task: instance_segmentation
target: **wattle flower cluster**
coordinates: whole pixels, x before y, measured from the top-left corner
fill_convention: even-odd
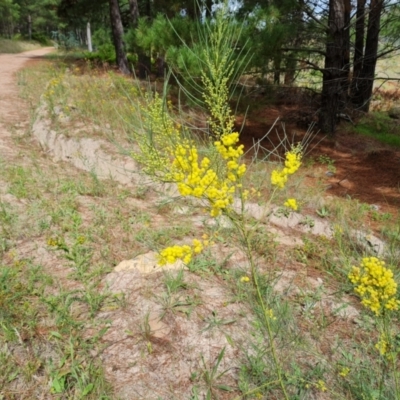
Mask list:
[[[64,79],[63,75],[61,75],[52,79],[51,79],[47,86],[44,96],[46,99],[50,99],[53,94],[54,96],[55,91],[59,88],[62,88],[63,86],[63,79]]]
[[[239,134],[232,131],[234,123],[234,118],[230,116],[229,107],[220,109],[225,111],[216,120],[215,127],[220,124],[218,140],[213,143],[216,151],[212,154],[214,158],[200,157],[195,142],[185,137],[182,127],[174,122],[166,110],[165,104],[159,95],[146,97],[146,103],[142,108],[143,114],[142,118],[144,130],[148,134],[143,134],[138,141],[140,152],[132,154],[143,166],[144,171],[156,180],[176,183],[181,196],[192,196],[204,200],[209,208],[211,216],[216,217],[222,213],[228,211],[233,202],[236,191],[240,192],[242,199],[247,197],[248,191],[238,190],[242,188],[241,179],[246,171],[246,165],[240,162],[240,158],[243,154],[244,145],[238,145],[239,139]],[[206,242],[194,241],[192,246],[172,246],[160,251],[160,264],[173,263],[178,259],[182,259],[187,265],[190,261],[193,255],[201,252]]]
[[[192,246],[187,245],[179,246],[177,245],[166,248],[160,252],[158,264],[162,266],[169,263],[174,263],[181,258],[186,265],[190,262],[194,254],[199,254],[207,243],[194,239]]]
[[[239,164],[238,160],[243,153],[243,145],[235,146],[239,140],[239,133],[229,133],[221,136],[220,140],[215,142],[214,144],[218,152],[225,161],[225,169],[224,174],[218,174],[215,170],[210,167],[210,160],[206,157],[199,161],[198,151],[195,146],[186,141],[177,145],[173,153],[174,159],[172,166],[171,180],[177,183],[179,192],[183,196],[193,196],[197,198],[202,198],[208,201],[211,207],[211,215],[215,217],[221,214],[222,210],[227,209],[233,202],[236,188],[241,186],[235,183],[242,177],[246,170],[245,164]]]
[[[284,203],[284,207],[285,206],[294,210],[295,211],[297,211],[298,207],[298,205],[296,199],[292,198],[290,198]]]
[[[281,189],[287,184],[288,176],[293,174],[299,169],[301,165],[302,153],[300,148],[295,148],[285,154],[285,167],[281,171],[273,170],[271,176],[271,181],[272,185],[277,187]]]
[[[367,308],[368,308],[378,316],[382,314],[386,310],[397,310],[399,306],[400,301],[396,299],[397,285],[393,277],[393,272],[389,269],[385,267],[385,262],[375,257],[367,257],[362,259],[360,267],[353,267],[348,277],[355,286],[355,291],[362,299],[362,304]]]
[[[171,182],[170,169],[170,161],[176,141],[180,139],[181,135],[181,126],[173,121],[169,114],[165,112],[165,106],[162,98],[155,94],[154,97],[146,96],[146,103],[141,106],[143,127],[148,134],[143,134],[137,142],[140,152],[132,152],[132,156],[142,165],[143,171],[156,180],[167,182]]]
[[[378,343],[375,344],[375,348],[379,351],[380,355],[384,356],[385,355],[387,354],[389,347],[389,343],[385,335],[384,334],[380,336]]]

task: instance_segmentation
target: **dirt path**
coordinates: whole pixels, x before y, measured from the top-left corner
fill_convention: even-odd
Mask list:
[[[17,54],[0,54],[0,141],[10,134],[8,126],[17,124],[24,125],[28,123],[29,112],[27,106],[19,95],[16,73],[25,66],[27,62],[34,60],[38,60],[43,56],[55,50],[51,47],[50,47]]]

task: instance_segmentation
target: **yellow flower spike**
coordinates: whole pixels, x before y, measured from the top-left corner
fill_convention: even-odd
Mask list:
[[[378,343],[375,344],[375,348],[379,351],[380,355],[385,356],[387,353],[389,346],[389,344],[387,340],[386,339],[385,335],[381,335],[381,336],[379,339]]]
[[[271,176],[271,182],[273,186],[276,186],[281,189],[284,188],[285,185],[287,181],[287,175],[283,173],[276,170],[273,170]]]
[[[193,252],[197,254],[201,252],[203,249],[203,245],[200,240],[194,239],[193,242]]]
[[[350,373],[350,368],[346,367],[344,367],[340,370],[339,375],[340,376],[344,378]]]
[[[243,276],[240,278],[240,282],[245,283],[249,282],[250,280],[251,279],[247,276]]]
[[[282,171],[274,170],[271,175],[271,182],[273,186],[276,186],[281,189],[285,186],[289,175],[293,174],[300,168],[302,156],[301,147],[297,146],[299,147],[292,148],[292,150],[286,153],[285,158],[285,166]]]
[[[193,239],[192,246],[187,245],[179,246],[177,245],[165,248],[159,253],[158,260],[158,264],[162,266],[169,263],[174,263],[179,260],[182,260],[186,265],[190,262],[193,256],[202,252],[205,246],[209,246],[209,242],[207,240],[201,241],[197,239]]]
[[[296,199],[292,198],[290,198],[284,203],[284,207],[285,206],[294,210],[295,211],[297,211],[298,207],[298,205]]]
[[[318,380],[314,385],[316,389],[321,390],[319,391],[326,392],[327,390],[327,388],[325,382],[322,380]]]
[[[276,318],[272,309],[268,309],[270,310],[266,310],[266,316],[272,320],[276,320]]]
[[[400,303],[396,298],[397,288],[397,284],[393,277],[393,273],[390,269],[386,268],[384,262],[375,257],[364,257],[361,262],[360,267],[353,267],[348,277],[351,282],[355,287],[354,290],[361,298],[361,302],[365,307],[369,309],[378,317],[387,310],[392,311],[398,310]]]

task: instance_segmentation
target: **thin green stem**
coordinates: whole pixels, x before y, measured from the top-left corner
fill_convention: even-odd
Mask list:
[[[242,236],[247,257],[250,263],[251,269],[252,281],[256,289],[257,295],[258,300],[263,312],[263,316],[267,330],[268,338],[270,343],[272,355],[276,370],[278,378],[281,388],[286,400],[289,400],[289,396],[288,396],[284,382],[281,366],[277,357],[273,334],[269,316],[267,314],[267,309],[264,302],[261,292],[260,287],[258,280],[258,272],[256,267],[251,249],[251,245],[249,239],[249,235],[242,218],[242,224],[233,221],[236,225],[238,229]]]
[[[390,331],[390,316],[387,315],[386,310],[384,310],[383,321],[383,330],[385,338],[389,341],[389,351],[390,351],[389,355],[393,370],[393,376],[395,384],[396,398],[400,399],[399,387],[397,367],[396,361],[397,359],[397,352],[395,344],[393,342],[393,338]]]
[[[279,382],[280,381],[272,381],[267,383],[266,383],[251,390],[247,392],[242,395],[235,398],[234,400],[238,400],[242,399],[246,396],[256,393],[261,389],[272,385]]]

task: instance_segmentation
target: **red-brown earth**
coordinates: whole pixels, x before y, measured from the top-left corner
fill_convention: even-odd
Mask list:
[[[364,203],[377,205],[382,212],[391,212],[397,213],[400,203],[400,150],[381,143],[373,139],[352,132],[350,124],[341,123],[333,137],[321,134],[315,126],[313,138],[308,147],[306,157],[311,165],[313,158],[318,164],[319,156],[323,156],[326,163],[327,174],[325,178],[326,194],[341,197],[349,196]],[[276,144],[284,136],[281,122],[287,114],[293,115],[301,106],[293,107],[280,106],[274,107],[267,105],[248,115],[244,124],[242,131],[241,139],[247,148],[251,147],[255,141],[263,137],[270,129],[272,125],[276,123],[268,139],[261,140],[261,145],[271,149],[271,141]],[[285,122],[285,130],[290,143],[301,141],[307,131],[303,128],[299,128],[295,122]],[[328,163],[332,162],[334,174],[330,177]],[[315,184],[311,174],[305,183],[309,185]],[[243,119],[239,119],[238,125],[243,123]],[[397,132],[400,136],[400,124]]]

